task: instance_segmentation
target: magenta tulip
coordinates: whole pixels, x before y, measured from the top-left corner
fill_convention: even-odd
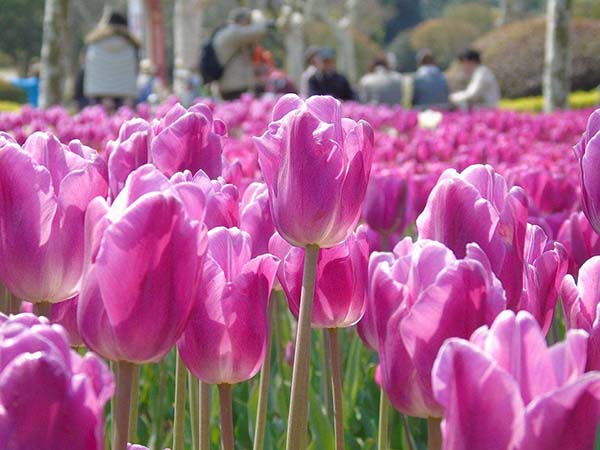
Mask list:
[[[275,231],[269,207],[268,187],[263,183],[256,182],[249,185],[244,193],[240,206],[240,229],[247,232],[252,238],[252,255],[255,256],[262,254],[268,253],[269,240]]]
[[[173,106],[163,118],[152,123],[153,136],[150,145],[152,163],[167,176],[186,169],[194,173],[201,169],[212,179],[221,175],[222,165],[222,154],[221,137],[226,134],[226,127],[219,119],[213,119],[212,112],[206,105],[196,104],[187,110],[178,104]]]
[[[590,339],[587,364],[588,370],[600,370],[600,311],[598,307],[600,303],[600,256],[595,256],[584,263],[579,271],[577,284],[572,275],[567,275],[562,282],[560,293],[562,300],[566,329],[582,329],[589,333]]]
[[[209,231],[208,251],[200,288],[190,320],[177,346],[182,359],[191,372],[202,381],[211,384],[235,384],[252,378],[258,371],[264,361],[269,331],[268,312],[269,297],[278,264],[276,258],[266,255],[251,258],[251,239],[248,234],[235,228],[219,227]]]
[[[582,211],[571,215],[562,225],[558,233],[557,239],[566,249],[569,256],[569,273],[576,276],[581,266],[589,259],[593,256],[600,255],[600,235],[596,233]]]
[[[543,333],[534,317],[526,312],[505,311],[496,319],[491,328],[483,327],[475,332],[469,341],[461,339],[450,339],[444,344],[435,363],[432,376],[435,398],[444,407],[443,436],[443,450],[472,450],[497,449],[520,450],[580,450],[593,448],[600,417],[600,372],[585,374],[587,339],[586,332],[569,331],[565,341],[548,348]]]
[[[503,289],[491,271],[486,255],[476,244],[468,244],[465,258],[457,259],[451,250],[436,241],[420,240],[411,245],[410,240],[404,240],[396,248],[394,254],[373,254],[370,270],[369,307],[374,326],[380,360],[384,390],[395,408],[408,415],[422,417],[440,417],[443,409],[433,397],[430,374],[437,352],[448,337],[467,337],[481,325],[490,324],[506,305]]]
[[[334,246],[345,240],[358,222],[370,172],[373,147],[373,131],[365,121],[356,122],[342,117],[340,102],[331,97],[313,96],[305,102],[295,95],[286,95],[279,100],[273,109],[273,121],[263,136],[255,139],[259,154],[259,163],[269,190],[269,199],[272,216],[275,227],[282,237],[295,246],[317,245],[324,248]]]
[[[204,199],[201,189],[193,183],[181,183],[174,185],[152,165],[144,165],[130,175],[124,188],[110,206],[100,197],[91,202],[86,218],[87,261],[79,300],[77,321],[81,336],[87,346],[108,359],[140,364],[160,361],[174,345],[186,326],[194,301],[201,273],[203,257],[206,250],[206,229],[202,222],[204,214]]]
[[[52,323],[56,323],[62,326],[65,330],[68,336],[70,345],[73,346],[82,346],[83,342],[79,333],[77,322],[77,314],[78,296],[52,305],[49,318]]]
[[[62,301],[74,296],[79,289],[82,272],[84,247],[84,217],[90,201],[97,196],[107,196],[107,175],[105,162],[96,152],[74,141],[68,146],[62,144],[50,133],[33,133],[22,148],[5,133],[0,136],[0,281],[15,297],[35,303]]]
[[[112,373],[98,357],[90,353],[82,357],[70,350],[66,334],[60,326],[50,324],[45,318],[26,313],[0,319],[0,442],[4,450],[47,450],[66,449],[99,450],[104,449],[104,406],[113,393],[114,387]]]
[[[502,283],[506,293],[509,308],[516,310],[521,296],[523,284],[523,253],[528,215],[527,196],[521,187],[513,187],[509,190],[505,180],[489,166],[472,165],[459,174],[454,169],[449,169],[443,173],[428,200],[425,210],[417,219],[417,228],[420,238],[433,239],[443,243],[454,252],[458,258],[462,258],[466,251],[466,245],[470,242],[476,242],[489,258],[493,270]]]
[[[578,160],[584,213],[595,230],[600,234],[600,183],[597,174],[597,169],[600,164],[600,110],[596,110],[589,118],[586,130],[578,144],[573,148]]]
[[[312,320],[312,328],[340,328],[352,326],[362,318],[365,310],[368,257],[368,245],[365,234],[359,229],[358,233],[353,233],[343,242],[334,247],[320,250],[317,262],[315,293]],[[304,261],[304,249],[291,246],[278,235],[274,235],[271,241],[271,247],[288,247],[285,256],[281,255],[281,250],[277,249],[275,254],[282,257],[278,277],[286,295],[290,311],[298,319],[302,284],[302,280]],[[279,243],[274,242],[279,239]]]

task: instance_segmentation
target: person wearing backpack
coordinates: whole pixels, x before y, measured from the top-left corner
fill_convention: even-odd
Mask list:
[[[265,35],[273,26],[273,22],[262,19],[252,20],[253,12],[247,8],[235,8],[229,14],[227,24],[215,32],[210,42],[204,47],[201,64],[201,72],[204,76],[209,68],[213,73],[207,81],[206,76],[204,82],[216,80],[222,100],[231,100],[239,98],[243,93],[254,90],[255,81],[252,60],[252,50],[255,45],[260,42]],[[210,68],[206,67],[207,51],[211,52],[210,45],[212,45],[217,62],[221,68],[221,73],[219,77],[219,67],[214,65]]]

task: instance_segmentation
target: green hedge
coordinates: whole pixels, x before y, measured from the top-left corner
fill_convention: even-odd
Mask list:
[[[539,96],[532,97],[524,97],[516,99],[505,99],[501,101],[500,106],[503,109],[524,112],[541,112],[543,109],[543,97]],[[597,90],[593,90],[589,91],[580,91],[571,93],[569,100],[570,107],[573,109],[591,108],[600,104],[600,92]]]
[[[14,86],[8,82],[0,79],[0,101],[4,101],[18,103],[26,103],[27,99],[25,92],[21,89]]]

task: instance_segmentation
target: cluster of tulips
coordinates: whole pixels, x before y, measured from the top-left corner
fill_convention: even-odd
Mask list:
[[[172,351],[176,352],[173,450],[183,450],[187,410],[194,416],[194,448],[210,450],[211,385],[218,386],[222,450],[235,449],[232,387],[260,375],[253,450],[265,449],[272,335],[279,327],[278,298],[284,297],[296,322],[295,338],[286,352],[292,368],[285,448],[303,450],[309,445],[308,423],[311,374],[311,328],[323,329],[336,450],[344,449],[341,328],[351,329],[378,358],[376,380],[381,388],[377,438],[378,449],[389,449],[390,405],[402,415],[427,419],[429,450],[592,450],[600,420],[600,220],[600,110],[535,116],[493,111],[422,115],[412,112],[339,102],[333,98],[285,96],[276,101],[251,99],[219,104],[202,101],[187,109],[171,101],[155,109],[122,110],[113,116],[94,106],[73,117],[60,108],[2,114],[0,140],[0,283],[0,435],[0,448],[8,450],[98,450],[105,447],[105,406],[111,400],[110,441],[113,450],[138,450],[146,447],[130,444],[141,366],[160,362]]]

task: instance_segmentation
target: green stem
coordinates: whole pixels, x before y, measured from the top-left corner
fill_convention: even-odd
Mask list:
[[[34,312],[39,316],[44,316],[48,318],[50,317],[51,305],[51,303],[47,302],[40,302],[34,304]]]
[[[113,431],[112,450],[126,450],[128,442],[128,435],[133,374],[136,368],[135,364],[125,361],[120,361],[116,363],[117,367],[117,381],[116,386]]]
[[[232,403],[232,395],[231,390],[232,386],[228,384],[219,384],[218,386],[221,424],[221,434],[222,450],[234,450],[234,437],[233,426]]]
[[[184,450],[184,437],[185,415],[186,387],[186,381],[187,371],[178,351],[176,353],[175,398],[175,407],[173,433],[173,450]]]
[[[428,450],[441,450],[442,446],[442,438],[440,424],[441,426],[441,418],[436,418],[430,417],[427,419],[428,429]]]
[[[199,381],[188,370],[188,385],[189,391],[190,411],[190,415],[192,435],[192,447],[194,450],[198,449],[199,441],[199,425],[200,427],[199,418]]]
[[[308,411],[308,399],[310,364],[311,340],[311,323],[315,284],[317,260],[320,248],[316,245],[307,245],[305,249],[305,255],[302,290],[300,305],[299,321],[298,321],[292,380],[290,408],[288,422],[286,450],[305,450],[305,441],[307,433]]]
[[[268,405],[271,368],[271,355],[272,341],[270,333],[267,336],[267,342],[264,361],[260,372],[258,400],[254,441],[253,450],[264,450],[265,431]],[[273,294],[270,299],[269,310],[269,319],[270,329],[272,329],[274,322],[278,320],[275,315],[276,311],[276,303],[277,299]]]
[[[277,370],[282,378],[284,377],[285,361],[285,347],[281,337],[281,322],[282,320],[280,312],[280,303],[282,299],[278,292],[274,292],[271,294],[270,303],[272,305],[274,318],[271,323],[273,331],[272,338],[272,347],[275,353],[275,358],[277,362]]]
[[[4,286],[0,284],[0,312],[7,314],[10,314],[10,298],[8,292],[8,291]]]
[[[335,434],[335,450],[344,450],[344,427],[343,404],[342,375],[342,365],[337,328],[328,329],[331,361],[331,380],[333,403],[334,426]]]
[[[7,291],[6,294],[8,298],[7,302],[8,306],[9,313],[12,314],[17,314],[20,312],[21,306],[21,300]]]
[[[333,414],[333,403],[332,386],[331,382],[332,378],[332,361],[330,337],[328,329],[322,329],[323,366],[324,370],[323,382],[327,416],[332,418]]]
[[[404,414],[398,414],[399,416],[405,431],[405,436],[406,440],[409,450],[417,450],[417,447],[412,434],[410,428],[407,418]]]
[[[199,386],[200,408],[199,414],[200,450],[210,450],[210,438],[211,432],[210,428],[211,408],[211,403],[210,396],[211,386],[201,381]]]
[[[152,423],[155,446],[155,450],[163,450],[160,446],[161,439],[162,419],[162,408],[164,393],[164,386],[166,382],[166,362],[164,358],[158,365],[159,374],[158,393],[155,399],[154,406],[154,411]]]
[[[134,443],[138,441],[137,437],[138,419],[139,390],[140,371],[141,367],[136,365],[133,370],[132,384],[131,399],[131,403],[129,417],[129,427],[128,436],[129,442]]]
[[[380,389],[379,419],[378,432],[378,450],[387,450],[388,448],[389,413],[390,405],[386,394],[384,390]]]

